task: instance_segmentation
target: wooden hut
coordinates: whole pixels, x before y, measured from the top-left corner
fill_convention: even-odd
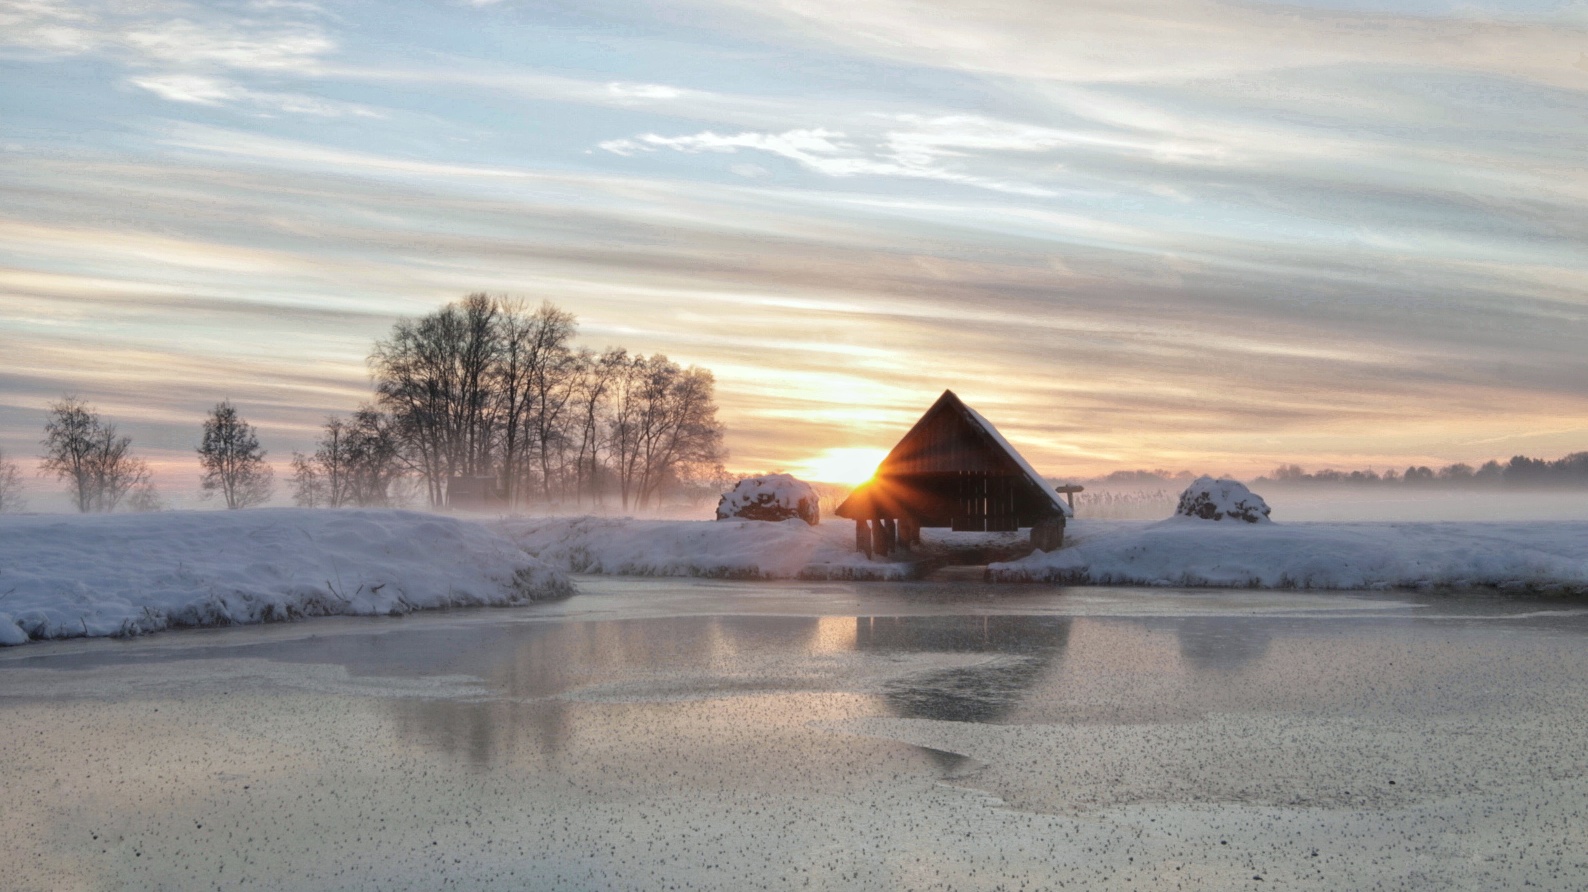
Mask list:
[[[854,490],[835,510],[835,515],[856,521],[856,547],[867,553],[891,554],[895,549],[919,543],[921,528],[947,528],[957,531],[1013,531],[1030,527],[1033,546],[1048,551],[1061,545],[1066,516],[1072,512],[1056,489],[1035,472],[992,424],[947,390],[880,463],[874,478]],[[1079,487],[1064,487],[1066,492],[1078,491]]]

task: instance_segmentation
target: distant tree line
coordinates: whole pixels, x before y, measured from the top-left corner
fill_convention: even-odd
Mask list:
[[[621,348],[598,352],[574,345],[576,317],[548,302],[532,308],[522,301],[473,293],[424,317],[399,320],[368,356],[375,398],[348,415],[327,417],[312,452],[294,452],[290,462],[292,500],[304,507],[393,506],[421,499],[435,507],[449,504],[450,488],[464,479],[477,496],[481,481],[492,504],[507,509],[564,505],[596,505],[612,498],[625,509],[654,508],[668,492],[718,491],[724,479],[723,427],[717,418],[713,376],[707,369],[681,366],[662,355],[632,354]],[[49,405],[40,470],[64,483],[81,513],[163,508],[148,465],[132,453],[132,440],[90,405],[71,395]],[[236,509],[267,503],[275,491],[275,474],[254,428],[229,401],[221,401],[203,418],[198,446],[201,494]],[[0,513],[24,508],[19,466],[0,452]]]
[[[132,441],[92,406],[70,394],[48,407],[39,471],[65,483],[74,506],[82,513],[106,513],[122,509],[137,511],[160,510],[165,505],[152,483],[148,462],[132,453]],[[206,497],[219,493],[229,509],[264,503],[270,497],[272,473],[252,426],[242,419],[228,401],[216,405],[202,425],[201,442],[197,449],[202,469],[201,488]],[[21,476],[17,466],[0,455],[0,512],[20,510],[26,505],[20,494]]]
[[[575,316],[548,302],[533,308],[523,301],[475,293],[422,317],[397,321],[389,335],[376,343],[368,360],[376,396],[347,419],[329,418],[314,452],[293,454],[294,499],[299,505],[384,505],[396,500],[404,481],[414,480],[430,506],[448,505],[452,487],[467,483],[472,497],[480,494],[479,483],[501,508],[597,504],[614,497],[625,510],[654,507],[665,493],[704,478],[720,478],[724,452],[711,372],[697,367],[683,367],[660,354],[647,356],[616,348],[598,352],[572,344],[577,331]]]
[[[1588,452],[1577,452],[1555,460],[1544,460],[1518,455],[1503,463],[1495,459],[1476,467],[1461,462],[1435,469],[1425,466],[1411,466],[1402,471],[1390,469],[1381,473],[1370,469],[1347,472],[1327,469],[1309,473],[1296,464],[1283,465],[1255,482],[1286,484],[1331,484],[1530,488],[1588,487]]]

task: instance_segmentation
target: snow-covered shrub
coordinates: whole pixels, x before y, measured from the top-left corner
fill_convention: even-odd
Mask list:
[[[819,523],[819,496],[811,485],[788,474],[770,474],[742,479],[732,489],[721,497],[716,512],[717,520],[736,519],[775,521],[798,518],[813,526]]]
[[[1236,480],[1203,476],[1194,481],[1181,495],[1175,514],[1181,516],[1211,520],[1235,519],[1253,523],[1269,523],[1270,508],[1261,497]]]

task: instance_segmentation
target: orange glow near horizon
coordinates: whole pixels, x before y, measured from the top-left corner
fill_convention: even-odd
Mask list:
[[[860,447],[841,447],[823,450],[820,454],[794,466],[797,475],[816,482],[857,485],[870,479],[883,459],[888,453],[888,449]]]

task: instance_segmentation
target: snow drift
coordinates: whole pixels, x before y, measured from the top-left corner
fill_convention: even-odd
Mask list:
[[[851,524],[812,526],[799,519],[770,522],[745,520],[685,521],[587,517],[505,520],[500,526],[531,554],[553,566],[574,573],[625,575],[779,579],[905,579],[918,569],[912,565],[869,559],[855,550]]]
[[[498,533],[479,524],[416,512],[278,509],[244,511],[179,512],[114,516],[29,516],[0,518],[0,644],[18,644],[34,639],[135,634],[169,628],[266,622],[321,615],[386,615],[453,606],[507,605],[572,594],[566,574],[545,566]]]
[[[1154,523],[1084,521],[1070,525],[1074,544],[1056,551],[989,566],[989,579],[1006,582],[1033,581],[1091,584],[1329,589],[1450,588],[1490,587],[1548,592],[1588,593],[1588,522],[1510,523],[1310,523],[1283,524],[1211,523],[1180,517]]]

